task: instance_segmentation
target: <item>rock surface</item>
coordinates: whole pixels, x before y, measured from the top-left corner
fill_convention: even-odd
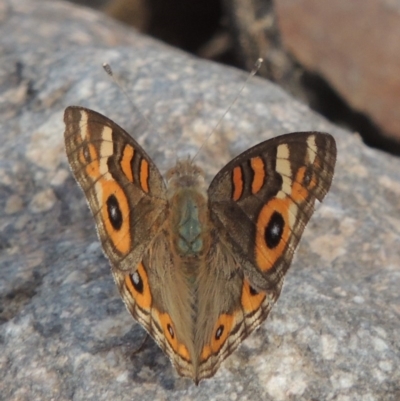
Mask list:
[[[331,132],[337,140],[338,160],[333,186],[324,203],[318,207],[304,235],[280,298],[267,321],[224,364],[215,377],[194,386],[192,382],[178,377],[166,357],[151,340],[140,354],[132,355],[145,334],[124,308],[99,245],[92,220],[83,195],[70,174],[63,146],[63,109],[72,104],[86,106],[106,114],[134,135],[145,148],[162,171],[174,164],[176,158],[195,153],[235,96],[246,75],[241,72],[199,60],[123,28],[96,13],[62,3],[27,0],[3,0],[0,4],[0,111],[2,144],[0,148],[0,399],[9,400],[246,400],[398,400],[400,396],[400,200],[399,159],[365,147],[358,138],[328,123],[267,81],[257,78],[251,80],[235,105],[200,154],[198,161],[211,176],[234,156],[257,142],[289,131],[316,130]],[[138,123],[138,114],[101,69],[102,61],[108,61],[135,103],[156,129]]]
[[[400,35],[400,1],[372,0],[357,2],[342,0],[331,2],[322,2],[318,0],[303,0],[297,1],[283,0],[274,2],[278,16],[283,42],[301,64],[310,70],[321,74],[348,103],[351,107],[369,116],[387,135],[400,141],[400,110],[399,106],[400,90],[400,77],[398,72],[400,67],[400,43],[397,39]]]

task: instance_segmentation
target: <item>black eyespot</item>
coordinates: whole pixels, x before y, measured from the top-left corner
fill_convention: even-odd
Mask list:
[[[224,330],[224,326],[222,325],[220,325],[216,331],[215,335],[215,339],[218,340],[220,339],[222,335]]]
[[[174,331],[171,325],[168,323],[167,326],[167,328],[172,339],[174,338],[174,335],[175,337]]]
[[[254,296],[258,294],[259,294],[259,292],[251,286],[249,286],[249,290],[251,295]]]
[[[307,187],[308,187],[311,182],[313,174],[311,170],[312,169],[307,169],[304,175],[303,181],[303,185]]]
[[[115,195],[110,195],[106,201],[108,214],[110,221],[112,225],[115,230],[119,230],[121,228],[123,220],[122,215],[117,198],[116,199]]]
[[[130,275],[130,276],[132,284],[135,289],[138,293],[143,293],[143,287],[144,289],[143,281],[141,277],[137,271]]]
[[[284,230],[285,222],[281,214],[275,211],[272,215],[267,226],[265,230],[265,241],[268,247],[268,248],[272,249],[276,247],[280,243],[282,235]]]
[[[92,161],[91,158],[89,148],[87,143],[85,142],[83,145],[82,149],[83,151],[83,155],[85,160],[88,164]]]

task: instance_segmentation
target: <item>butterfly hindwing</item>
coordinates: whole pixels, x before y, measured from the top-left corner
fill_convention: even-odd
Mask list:
[[[211,220],[220,231],[221,239],[235,256],[249,281],[255,289],[267,291],[278,285],[289,267],[296,247],[307,223],[313,211],[315,200],[321,201],[330,188],[336,159],[336,146],[332,135],[316,132],[304,132],[284,135],[264,142],[246,151],[234,159],[219,172],[213,180],[208,190]]]
[[[152,242],[151,248],[146,251],[142,261],[135,272],[125,272],[118,270],[113,270],[113,275],[125,304],[132,315],[147,331],[169,358],[181,376],[193,377],[193,359],[192,320],[191,295],[188,285],[171,250],[167,231],[161,230]]]
[[[98,233],[104,249],[114,268],[122,270],[134,270],[138,265],[146,248],[165,220],[167,206],[165,185],[163,179],[155,165],[136,141],[120,127],[109,119],[94,111],[79,107],[72,106],[65,109],[64,120],[66,125],[65,140],[67,155],[73,174],[85,193],[97,226]]]
[[[198,279],[198,290],[199,302],[197,311],[195,337],[196,355],[198,355],[196,374],[197,381],[214,375],[222,363],[267,317],[272,307],[279,296],[283,280],[272,290],[265,292],[260,292],[251,286],[234,256],[218,238],[219,234],[216,230],[212,235],[213,239],[209,254],[205,264],[204,274]]]

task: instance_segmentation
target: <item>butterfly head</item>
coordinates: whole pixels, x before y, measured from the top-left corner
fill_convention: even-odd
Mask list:
[[[205,193],[206,193],[205,175],[203,170],[195,164],[193,162],[189,157],[187,160],[178,160],[175,166],[167,171],[166,176],[168,191],[174,192],[180,188],[196,188]]]

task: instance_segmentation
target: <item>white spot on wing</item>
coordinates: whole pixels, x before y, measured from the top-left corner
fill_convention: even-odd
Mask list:
[[[298,212],[298,207],[296,203],[292,202],[290,205],[289,210],[289,225],[292,230],[294,226],[296,221],[296,217]]]
[[[284,159],[288,160],[289,158],[289,148],[287,144],[282,144],[278,146],[277,151],[277,158],[280,159]]]
[[[276,170],[282,177],[282,186],[281,190],[277,195],[278,198],[282,198],[286,197],[286,195],[291,193],[292,181],[292,176],[289,158],[289,148],[287,144],[282,144],[278,146],[277,151]]]
[[[307,153],[310,165],[311,164],[313,164],[317,153],[317,146],[315,140],[315,135],[310,135],[307,139]]]
[[[80,134],[83,142],[86,138],[88,133],[87,134],[88,126],[88,115],[86,111],[82,110],[81,109],[80,116],[80,123],[79,121]]]
[[[100,173],[105,179],[110,180],[113,178],[109,172],[107,163],[109,157],[113,155],[112,129],[110,127],[104,126],[103,131],[101,135],[102,139],[100,150],[100,159],[99,163],[100,167]]]
[[[276,198],[281,199],[283,199],[287,197],[287,193],[286,193],[282,190],[281,190],[277,193]]]

